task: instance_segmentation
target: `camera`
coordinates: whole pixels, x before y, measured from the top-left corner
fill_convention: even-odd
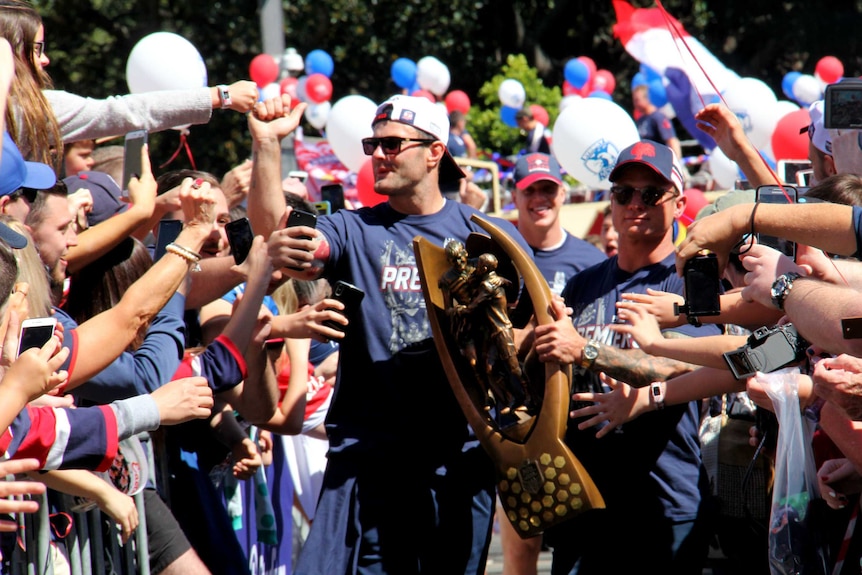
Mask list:
[[[806,350],[809,345],[798,333],[796,329],[791,323],[769,327],[762,327],[757,329],[749,336],[747,344],[734,351],[724,353],[723,357],[737,380],[748,378],[758,372],[769,373],[801,360],[806,356]]]
[[[698,255],[686,262],[683,273],[685,286],[685,305],[674,304],[674,310],[675,314],[685,313],[689,322],[699,327],[700,323],[697,318],[701,316],[715,316],[720,314],[720,298],[721,288],[717,257],[713,252],[705,255]]]
[[[838,82],[827,86],[824,95],[824,128],[829,129],[862,129],[862,80],[846,78]]]

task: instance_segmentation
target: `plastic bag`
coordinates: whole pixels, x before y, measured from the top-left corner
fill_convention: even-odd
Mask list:
[[[799,372],[798,368],[786,368],[767,374],[759,373],[755,376],[764,387],[773,404],[779,424],[775,461],[775,479],[770,517],[770,527],[768,541],[770,572],[774,575],[818,575],[828,573],[825,547],[821,544],[819,530],[814,521],[811,504],[819,495],[815,465],[811,441],[814,429],[814,422],[802,417],[798,394],[798,382]]]

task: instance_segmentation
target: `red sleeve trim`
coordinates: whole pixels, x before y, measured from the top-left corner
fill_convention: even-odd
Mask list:
[[[109,405],[102,405],[98,408],[102,411],[105,421],[105,442],[106,448],[104,458],[95,471],[100,472],[107,471],[113,462],[117,454],[118,448],[118,429],[115,412]]]
[[[223,334],[218,336],[215,340],[225,346],[231,354],[236,362],[241,372],[243,379],[247,378],[247,366],[243,354],[229,338]]]

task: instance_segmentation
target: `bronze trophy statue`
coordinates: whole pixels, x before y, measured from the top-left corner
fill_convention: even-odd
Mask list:
[[[541,363],[530,355],[522,362],[515,349],[513,325],[509,317],[510,304],[516,301],[521,279],[532,303],[535,319],[540,324],[554,322],[550,309],[551,294],[546,282],[532,260],[511,237],[495,225],[474,214],[473,220],[490,235],[472,234],[465,244],[453,240],[442,249],[419,236],[414,239],[414,249],[436,347],[457,400],[480,442],[494,461],[498,474],[498,492],[507,517],[522,538],[533,536],[588,509],[605,507],[603,498],[587,472],[563,441],[568,415],[571,381],[571,366],[552,363]]]

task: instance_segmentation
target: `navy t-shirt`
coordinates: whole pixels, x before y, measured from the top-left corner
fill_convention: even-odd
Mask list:
[[[645,114],[639,117],[636,122],[639,135],[641,139],[647,139],[659,142],[666,142],[672,138],[676,138],[676,133],[670,120],[660,111],[658,110],[649,114]]]
[[[548,250],[534,249],[534,258],[536,265],[550,286],[552,293],[559,295],[570,279],[578,272],[607,259],[606,255],[593,245],[564,231],[566,237],[560,246]]]
[[[689,521],[695,519],[701,498],[701,462],[699,438],[699,402],[693,401],[644,414],[599,440],[595,438],[596,428],[579,431],[575,421],[570,421],[566,435],[566,441],[594,479],[609,508],[622,509],[646,509],[650,502],[660,501],[663,508],[652,511],[673,521]],[[620,269],[615,256],[600,264],[579,272],[563,291],[563,298],[574,311],[572,319],[577,331],[586,338],[598,340],[602,345],[625,349],[637,347],[630,336],[612,331],[608,326],[616,322],[616,303],[623,293],[646,293],[647,288],[678,294],[683,294],[683,280],[675,272],[675,254],[671,253],[662,262],[647,266],[632,273]],[[594,373],[576,367],[573,382],[574,389],[583,391],[602,390],[603,385]],[[671,331],[693,337],[719,334],[720,330],[714,324],[697,328],[686,324]]]
[[[342,279],[364,290],[365,296],[346,336],[341,342],[338,375],[327,421],[330,448],[333,454],[349,449],[362,451],[406,447],[431,463],[436,457],[460,448],[467,438],[468,427],[449,385],[434,345],[413,248],[414,237],[421,236],[440,248],[453,238],[464,242],[472,231],[488,234],[469,218],[475,213],[492,221],[517,240],[528,253],[532,252],[512,223],[496,218],[491,218],[463,204],[447,201],[438,213],[430,215],[404,215],[393,210],[388,203],[357,210],[345,210],[319,218],[317,228],[329,242],[330,254],[324,274],[331,282]]]

